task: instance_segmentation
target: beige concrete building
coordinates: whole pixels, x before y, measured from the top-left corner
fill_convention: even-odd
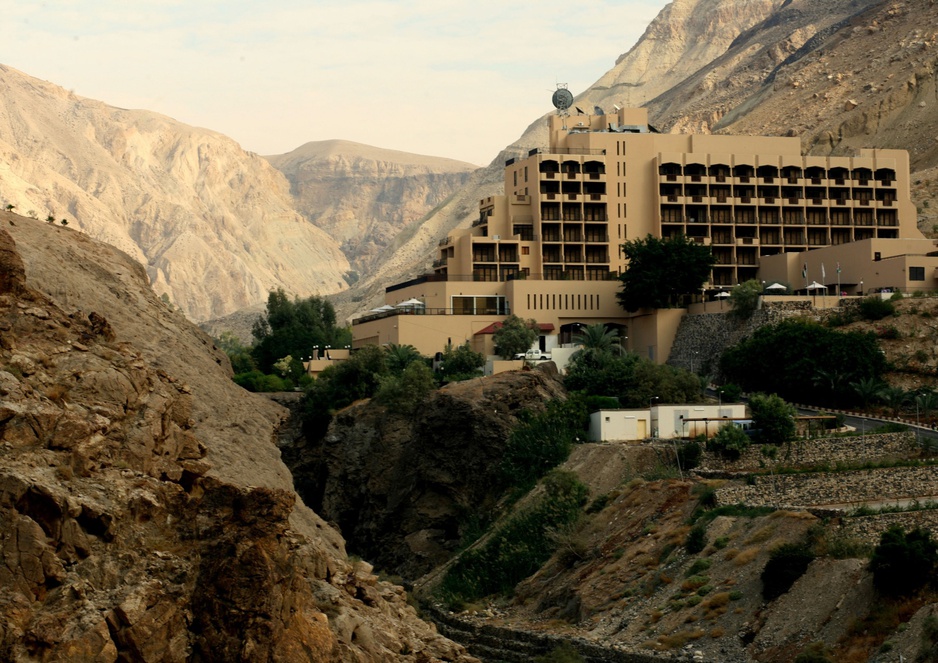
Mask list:
[[[601,410],[591,413],[588,439],[592,441],[639,441],[647,438],[670,439],[693,438],[703,434],[710,437],[716,434],[723,426],[738,422],[746,417],[745,404],[691,404],[657,405],[647,409],[613,409]]]
[[[613,114],[552,116],[549,120],[549,146],[506,162],[504,195],[482,199],[477,221],[443,240],[431,274],[388,288],[386,298],[391,307],[414,298],[423,305],[364,315],[353,323],[354,348],[369,343],[410,343],[427,354],[441,350],[446,343],[469,341],[477,351],[492,354],[491,335],[482,331],[510,313],[541,322],[540,350],[569,343],[578,326],[598,322],[618,324],[629,348],[657,361],[665,361],[683,310],[627,314],[616,304],[617,277],[626,266],[620,247],[622,242],[650,235],[664,237],[683,234],[711,248],[716,261],[708,287],[727,287],[757,276],[760,265],[767,257],[860,241],[893,238],[921,238],[909,192],[908,152],[897,150],[864,150],[852,157],[803,157],[799,138],[660,134],[648,125],[646,109],[622,109]]]
[[[826,287],[821,292],[852,295],[883,291],[897,292],[938,291],[938,242],[930,239],[869,239],[857,242],[796,253],[787,253],[763,259],[759,277],[767,282],[788,282],[793,289],[805,292],[809,285],[816,282]]]

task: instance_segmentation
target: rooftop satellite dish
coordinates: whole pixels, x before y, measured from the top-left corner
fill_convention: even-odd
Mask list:
[[[557,110],[563,112],[570,108],[573,102],[573,94],[567,89],[565,85],[558,84],[558,88],[554,92],[552,96],[552,103]]]
[[[614,108],[616,112],[620,111],[621,110],[621,106],[617,105],[619,104],[614,104]]]
[[[599,106],[598,105],[594,105],[594,107],[593,111],[594,115],[605,115],[605,111]]]

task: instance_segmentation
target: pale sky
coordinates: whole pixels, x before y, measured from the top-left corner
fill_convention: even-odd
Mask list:
[[[566,83],[576,96],[614,66],[615,59],[633,45],[667,0],[545,0],[403,1],[327,0],[0,0],[0,62],[88,97],[119,107],[147,109],[228,135],[246,149],[264,155],[285,153],[309,141],[339,138],[386,148],[486,164],[538,117],[551,110],[550,97],[557,83]]]

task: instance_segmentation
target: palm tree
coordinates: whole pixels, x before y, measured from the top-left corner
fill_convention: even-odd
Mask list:
[[[893,417],[898,417],[899,410],[909,401],[909,393],[900,387],[892,386],[888,386],[881,389],[879,393],[879,397],[887,407],[891,409]]]
[[[393,373],[401,373],[412,362],[422,359],[422,356],[414,346],[408,344],[402,345],[391,343],[385,347],[385,360],[389,370]]]
[[[859,398],[864,409],[868,408],[869,404],[878,398],[883,388],[883,384],[875,378],[865,378],[855,382],[851,382],[850,386]]]
[[[842,385],[846,378],[844,373],[836,369],[827,370],[823,369],[817,369],[813,378],[814,385],[830,392],[832,401],[836,401],[840,392]]]
[[[617,329],[608,327],[602,323],[596,323],[581,328],[579,332],[573,337],[573,341],[582,346],[581,352],[587,352],[591,354],[603,354],[608,353],[622,355],[625,351],[621,344],[622,339]]]
[[[930,421],[930,413],[938,407],[938,393],[930,389],[920,393],[915,398],[915,402],[918,408],[922,413],[926,422]]]

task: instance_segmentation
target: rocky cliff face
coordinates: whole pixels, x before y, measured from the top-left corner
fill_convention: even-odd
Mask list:
[[[762,23],[742,33],[722,55],[648,104],[652,114],[672,131],[709,131],[736,134],[800,135],[805,150],[813,154],[840,154],[857,147],[881,147],[909,149],[913,171],[938,166],[938,116],[935,112],[938,33],[938,13],[932,0],[905,0],[890,2],[837,0],[821,4],[796,0],[786,3]]]
[[[307,222],[294,210],[287,180],[261,157],[243,151],[234,141],[214,132],[191,127],[155,113],[120,109],[78,96],[0,64],[0,191],[4,205],[13,204],[19,214],[68,219],[69,226],[122,249],[144,266],[157,294],[164,294],[194,321],[220,316],[265,300],[270,289],[279,287],[302,296],[333,293],[346,288],[344,275],[350,267],[338,246],[326,233]]]
[[[299,440],[283,448],[284,459],[294,474],[298,492],[324,517],[338,525],[352,550],[379,566],[414,579],[450,558],[471,520],[484,521],[500,496],[499,465],[506,439],[521,410],[541,408],[546,400],[566,397],[555,371],[545,369],[509,373],[448,385],[432,395],[415,416],[392,412],[385,407],[369,401],[348,407],[337,415],[324,439],[318,442]]]
[[[348,563],[341,537],[298,499],[272,438],[285,409],[237,388],[229,379],[230,366],[208,337],[160,302],[149,287],[144,269],[129,256],[73,230],[0,212],[0,556],[0,657],[4,660],[141,661],[230,660],[325,661],[470,661],[461,648],[442,638],[407,606],[402,589],[377,580],[367,563]]]
[[[397,241],[401,232],[422,218],[468,182],[470,173],[477,168],[470,164],[449,159],[423,156],[371,147],[340,139],[308,143],[287,154],[266,158],[288,178],[299,211],[341,245],[353,268],[360,273],[370,273],[374,265],[386,258],[385,251]]]

